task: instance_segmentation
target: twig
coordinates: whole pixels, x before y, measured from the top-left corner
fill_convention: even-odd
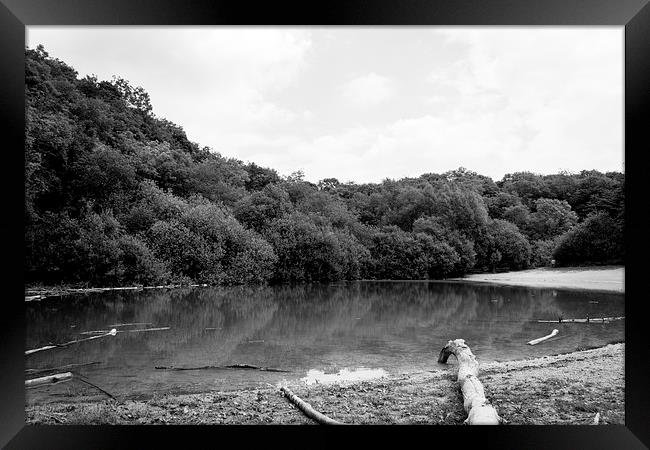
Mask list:
[[[38,369],[27,369],[24,371],[28,374],[36,374],[48,372],[75,367],[90,365],[96,364],[100,364],[102,362],[96,361],[95,362],[83,363],[70,364],[62,366],[50,368]]]
[[[46,413],[41,411],[41,412],[38,413],[39,415],[47,417],[53,420],[58,423],[64,423],[66,422],[62,420],[51,413]]]
[[[88,381],[84,377],[77,373],[76,374],[78,379],[83,382],[93,387],[94,387],[110,397],[111,398],[115,400],[116,400],[115,397],[103,389],[96,385]]]

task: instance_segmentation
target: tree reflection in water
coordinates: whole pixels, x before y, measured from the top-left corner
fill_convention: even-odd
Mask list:
[[[27,348],[76,339],[81,331],[109,329],[108,324],[140,322],[151,323],[153,327],[170,326],[171,330],[143,333],[128,333],[27,356],[26,367],[39,368],[95,361],[103,363],[84,368],[84,373],[121,393],[186,387],[190,390],[210,388],[229,389],[278,379],[279,375],[258,372],[224,371],[187,371],[173,373],[155,370],[154,366],[196,366],[244,363],[291,370],[297,379],[311,369],[336,371],[346,367],[382,368],[390,372],[436,369],[435,355],[448,339],[465,338],[481,361],[515,359],[570,351],[624,339],[624,320],[607,324],[556,324],[561,334],[543,345],[532,347],[525,342],[550,332],[549,324],[535,323],[538,318],[624,316],[624,295],[614,294],[495,286],[446,282],[350,282],[345,283],[287,286],[252,286],[178,289],[166,291],[110,292],[31,303],[27,306]]]

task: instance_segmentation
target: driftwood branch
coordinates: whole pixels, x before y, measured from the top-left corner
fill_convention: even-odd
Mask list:
[[[27,355],[41,351],[59,347],[61,345],[49,345],[35,349],[25,351],[25,355]]]
[[[43,377],[27,380],[25,382],[25,387],[34,387],[43,385],[48,384],[54,384],[62,381],[66,381],[71,380],[73,376],[72,372],[65,372]]]
[[[446,346],[442,348],[438,360],[439,363],[446,363],[450,355],[455,355],[459,363],[458,376],[458,380],[464,399],[464,408],[468,415],[465,423],[472,425],[498,425],[502,421],[494,408],[485,397],[483,385],[478,379],[478,364],[473,354],[463,339],[457,339],[448,341]]]
[[[553,329],[551,333],[547,335],[537,339],[532,340],[526,343],[529,345],[535,345],[557,335],[560,331],[556,329]]]
[[[118,331],[114,328],[108,332],[104,334],[90,337],[82,339],[70,341],[62,344],[56,344],[50,345],[35,349],[25,351],[25,355],[27,355],[41,351],[59,347],[65,347],[77,343],[96,339],[108,336],[115,336]]]
[[[280,390],[290,401],[308,417],[320,424],[327,425],[344,425],[343,423],[335,420],[317,411],[308,403],[307,403],[294,394],[289,388],[285,387],[281,387]]]

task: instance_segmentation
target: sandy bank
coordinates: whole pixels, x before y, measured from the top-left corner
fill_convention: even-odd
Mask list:
[[[624,266],[604,266],[602,267],[576,268],[541,268],[522,271],[488,274],[474,274],[452,280],[489,283],[505,285],[547,288],[558,288],[603,291],[624,293]]]
[[[613,344],[601,348],[526,360],[482,364],[480,377],[486,389],[486,394],[502,417],[512,424],[588,424],[599,411],[601,424],[624,424],[624,344]],[[148,400],[113,400],[99,398],[26,406],[27,423],[106,424],[306,424],[313,423],[283,398],[276,386],[263,389],[181,395],[161,395]],[[453,356],[447,366],[432,362],[432,371],[397,375],[361,382],[331,385],[308,385],[298,382],[289,385],[294,392],[318,410],[337,420],[352,424],[461,424],[466,417],[456,379],[457,368]]]

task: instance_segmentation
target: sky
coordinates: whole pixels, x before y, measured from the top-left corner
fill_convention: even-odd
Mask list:
[[[154,114],[182,126],[190,140],[225,156],[275,169],[283,176],[301,170],[306,180],[314,182],[327,178],[360,183],[446,172],[462,167],[498,180],[506,174],[524,170],[542,174],[581,170],[624,171],[623,119],[624,27],[350,27],[97,27],[29,26],[26,44],[31,49],[42,43],[52,57],[59,58],[77,70],[80,77],[93,74],[103,81],[117,75],[149,92]]]

